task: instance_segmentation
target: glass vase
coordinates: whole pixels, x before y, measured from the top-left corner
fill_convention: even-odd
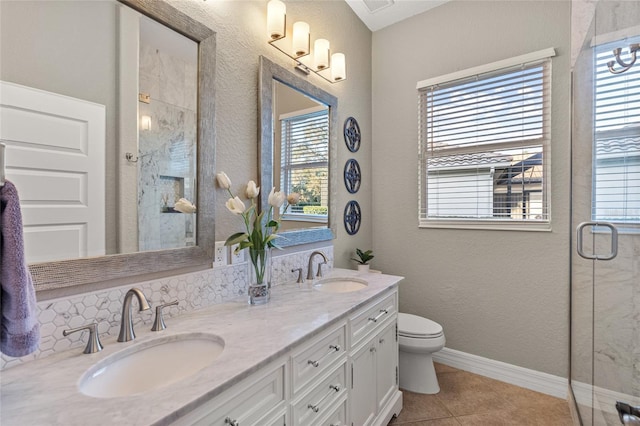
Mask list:
[[[268,302],[270,298],[271,276],[271,251],[269,248],[263,249],[257,249],[249,248],[249,260],[248,265],[249,271],[248,275],[249,279],[248,294],[250,304],[255,305],[263,304]]]

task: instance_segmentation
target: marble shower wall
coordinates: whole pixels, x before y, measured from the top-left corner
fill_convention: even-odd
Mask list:
[[[139,247],[141,251],[193,246],[196,226],[194,215],[174,213],[172,207],[179,198],[185,198],[196,204],[195,194],[197,122],[197,54],[191,59],[180,57],[146,44],[141,39],[139,82],[140,92],[150,95],[150,104],[139,102],[139,116],[151,116],[151,127],[148,131],[141,127],[139,135],[138,215]]]
[[[178,305],[164,308],[165,319],[209,306],[222,303],[246,294],[247,270],[248,266],[246,262],[161,279],[76,295],[69,297],[38,302],[39,319],[41,330],[41,342],[38,350],[32,354],[21,358],[14,358],[1,354],[0,361],[0,370],[18,365],[68,350],[81,351],[86,344],[88,332],[75,333],[66,337],[62,335],[63,330],[88,324],[94,321],[98,323],[98,331],[102,340],[117,336],[119,332],[123,299],[127,291],[132,287],[136,287],[143,291],[151,306],[151,310],[135,313],[134,318],[135,327],[151,327],[154,313],[154,306],[178,299]],[[310,254],[316,250],[323,252],[329,260],[327,270],[333,267],[333,246],[319,248],[280,255],[276,252],[272,258],[273,276],[272,285],[295,285],[296,274],[291,273],[291,269],[302,267],[305,272]],[[317,255],[313,266],[316,271],[319,257]]]

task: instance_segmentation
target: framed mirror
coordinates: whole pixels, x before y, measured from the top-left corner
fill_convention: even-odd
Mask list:
[[[283,212],[279,246],[286,247],[334,239],[334,208],[331,199],[336,188],[334,172],[337,146],[337,98],[262,56],[260,60],[259,91],[260,139],[259,153],[261,200],[262,207],[268,206],[268,193],[273,186],[286,193],[300,192],[302,202],[291,211]]]
[[[18,57],[23,51],[35,55],[49,55],[52,61],[59,57],[59,66],[46,68],[36,77],[21,77],[18,65],[7,64],[2,68],[3,80],[81,100],[87,99],[102,105],[106,121],[105,173],[102,179],[106,201],[99,232],[106,241],[99,250],[88,250],[76,257],[63,255],[61,260],[32,262],[29,266],[37,292],[91,284],[105,287],[210,267],[213,257],[214,235],[214,194],[212,190],[215,150],[215,32],[163,1],[133,0],[69,3],[70,13],[65,2],[47,2],[48,11],[41,26],[29,21],[15,23],[16,28],[36,27],[49,46],[15,32],[11,38],[3,37],[3,60],[10,50]],[[162,99],[154,94],[154,85],[176,86],[172,81],[148,82],[143,78],[153,60],[165,63],[172,77],[182,79],[182,87],[173,94],[192,93],[189,99]],[[56,75],[74,75],[82,67],[88,75],[103,73],[109,67],[108,78],[97,84],[67,76],[66,87]],[[46,29],[72,17],[76,20],[59,41],[44,33]],[[173,214],[173,205],[178,198],[188,198],[198,206],[196,214]],[[30,7],[28,2],[11,2],[3,5],[3,27],[13,15],[5,12],[11,8]],[[194,51],[190,62],[181,67],[175,55],[188,50]],[[81,51],[88,55],[70,56],[86,37],[89,48]],[[91,100],[100,89],[106,93],[107,102]],[[17,156],[20,150],[31,149],[26,144],[18,142],[12,146]],[[181,111],[162,109],[162,103],[180,105]],[[163,38],[162,30],[177,33],[172,42]],[[160,51],[172,49],[175,56],[160,58]],[[180,224],[177,239],[170,235],[176,222]],[[151,104],[144,103],[144,92],[150,92]],[[58,251],[66,240],[58,238]],[[126,113],[132,120],[117,119]],[[155,226],[143,229],[144,225],[152,222]],[[162,28],[148,32],[148,26]],[[152,157],[152,150],[164,156]],[[48,256],[40,244],[44,260]],[[151,124],[142,121],[152,116]],[[46,250],[55,250],[55,244]]]

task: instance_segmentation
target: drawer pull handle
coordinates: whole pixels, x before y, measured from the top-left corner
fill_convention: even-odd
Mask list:
[[[314,367],[319,367],[321,361],[335,352],[339,352],[342,348],[338,345],[330,345],[329,348],[330,350],[322,357],[318,360],[316,361],[312,360],[308,360],[308,365],[312,365]]]
[[[320,409],[319,405],[325,400],[336,392],[340,392],[341,388],[340,384],[336,384],[338,385],[329,385],[329,388],[332,390],[317,402],[319,403],[313,404],[308,404],[308,409],[311,409],[314,413],[318,413]]]
[[[384,309],[381,309],[379,314],[375,317],[371,318],[373,317],[368,318],[368,320],[373,322],[375,323],[384,315],[388,313],[388,310]]]
[[[226,417],[225,420],[225,424],[229,424],[231,426],[240,426],[240,424],[237,420],[233,419],[229,418],[231,417]]]

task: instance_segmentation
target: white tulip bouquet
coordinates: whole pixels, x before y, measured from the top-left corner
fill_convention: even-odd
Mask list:
[[[225,240],[225,246],[237,245],[236,252],[248,247],[250,257],[255,274],[256,284],[261,285],[268,285],[265,279],[268,251],[272,248],[279,248],[276,243],[277,233],[280,227],[280,220],[273,217],[274,208],[280,209],[286,201],[285,212],[290,205],[299,203],[300,194],[292,192],[287,198],[283,192],[271,189],[268,199],[269,209],[258,213],[257,201],[260,189],[252,179],[246,185],[245,196],[252,202],[248,209],[242,199],[231,192],[231,181],[224,171],[216,174],[216,179],[220,187],[227,190],[230,196],[226,204],[227,209],[233,213],[242,216],[245,227],[245,231],[235,233]]]

